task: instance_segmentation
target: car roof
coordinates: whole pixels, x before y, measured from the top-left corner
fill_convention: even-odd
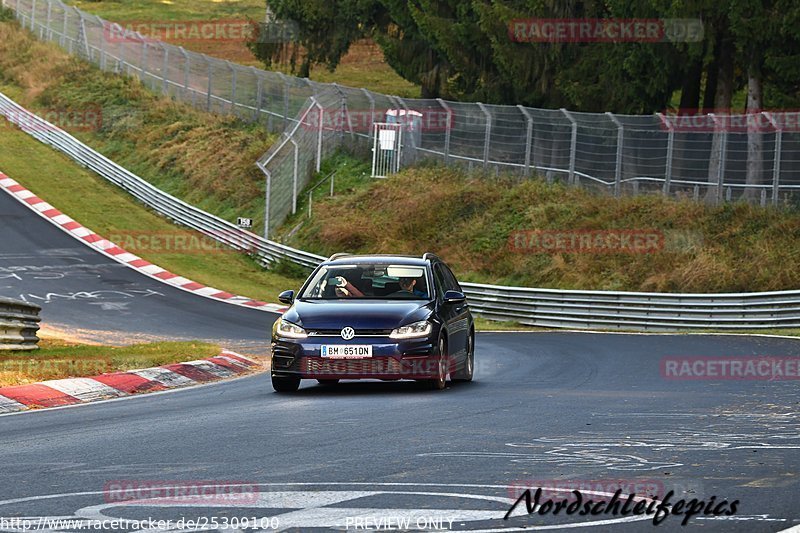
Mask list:
[[[375,255],[349,255],[337,257],[322,264],[327,265],[341,265],[364,264],[388,264],[417,266],[426,266],[429,260],[416,256],[390,255]]]

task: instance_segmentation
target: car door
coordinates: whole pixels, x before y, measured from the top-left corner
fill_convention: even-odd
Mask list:
[[[466,340],[460,323],[462,312],[461,308],[463,304],[448,304],[444,302],[444,296],[447,291],[452,290],[452,283],[449,279],[441,262],[434,265],[434,275],[437,299],[440,317],[445,324],[448,335],[448,350],[449,354],[457,359],[457,363],[461,361],[463,347]]]
[[[455,342],[453,346],[458,348],[451,351],[452,354],[466,357],[468,342],[470,323],[470,317],[468,304],[465,301],[457,304],[452,304],[454,315],[454,321],[451,333]],[[442,269],[447,289],[459,292],[463,292],[454,275],[447,265],[441,264]]]

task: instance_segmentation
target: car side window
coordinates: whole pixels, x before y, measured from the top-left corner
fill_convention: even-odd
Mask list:
[[[463,292],[455,276],[447,265],[441,264],[447,285],[447,289],[456,291]]]
[[[434,274],[436,289],[436,293],[439,299],[443,299],[445,293],[448,285],[440,264],[436,264],[434,267]]]

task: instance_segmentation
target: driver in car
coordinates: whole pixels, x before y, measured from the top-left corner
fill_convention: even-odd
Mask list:
[[[420,298],[427,299],[427,294],[415,288],[417,281],[415,278],[400,278],[399,282],[401,290],[395,293],[397,295],[412,295]]]

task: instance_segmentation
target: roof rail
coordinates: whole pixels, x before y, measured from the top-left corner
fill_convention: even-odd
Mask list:
[[[348,253],[335,253],[327,260],[330,261],[344,257],[352,256],[354,254]]]
[[[422,257],[423,260],[437,260],[439,259],[438,256],[433,253],[429,252],[426,252]]]

